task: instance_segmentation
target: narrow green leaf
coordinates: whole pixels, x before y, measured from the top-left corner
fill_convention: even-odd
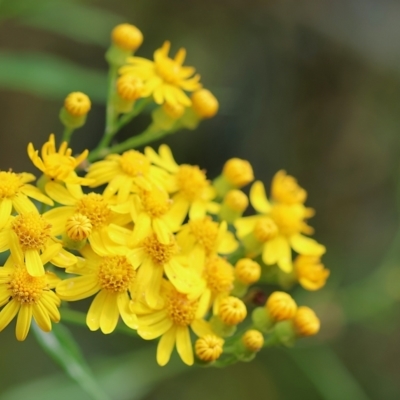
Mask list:
[[[106,84],[107,80],[106,73],[81,67],[61,58],[54,56],[41,53],[32,53],[26,52],[20,53],[4,52],[0,52],[0,88],[28,92],[42,97],[60,100],[65,98],[66,95],[72,91],[82,91],[89,95],[92,101],[105,102],[106,96]]]
[[[52,357],[54,361],[60,365],[67,375],[71,378],[87,393],[95,400],[108,400],[108,397],[93,377],[91,372],[83,357],[77,344],[67,328],[61,324],[55,324],[52,331],[47,333],[44,332],[33,322],[32,327],[38,342],[46,352]]]

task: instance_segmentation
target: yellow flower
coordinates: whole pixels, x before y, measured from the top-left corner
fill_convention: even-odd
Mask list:
[[[202,361],[207,362],[211,362],[216,360],[222,355],[223,351],[224,340],[218,336],[209,334],[196,340],[195,345],[195,352],[197,357]]]
[[[288,204],[299,203],[304,203],[307,196],[307,192],[297,184],[297,182],[295,178],[289,175],[287,175],[285,171],[281,170],[275,174],[273,178],[271,188],[271,196],[274,201]]]
[[[199,117],[204,118],[211,118],[215,116],[218,111],[219,107],[218,101],[215,97],[209,90],[205,89],[200,89],[192,94],[191,98],[192,102],[192,107],[195,112]]]
[[[45,275],[43,257],[59,267],[65,267],[76,263],[76,257],[64,250],[59,242],[55,237],[54,231],[52,225],[46,217],[46,214],[42,216],[37,211],[21,214],[15,217],[11,217],[7,225],[0,233],[0,253],[10,249],[14,257],[21,264],[25,263],[29,274],[36,277]]]
[[[52,327],[51,321],[58,323],[60,318],[59,308],[61,301],[51,289],[55,287],[58,279],[54,274],[48,272],[44,275],[35,277],[30,275],[24,265],[22,259],[15,259],[12,255],[7,261],[4,267],[0,268],[0,306],[5,306],[0,312],[0,332],[6,327],[17,314],[16,333],[17,340],[21,341],[25,340],[30,328],[32,317],[41,329],[46,332],[50,331]],[[42,255],[42,262],[50,261]]]
[[[325,285],[326,281],[330,274],[329,270],[324,268],[324,265],[320,261],[320,257],[316,256],[300,255],[296,257],[294,263],[294,267],[297,278],[301,286],[306,289],[312,291],[317,290],[321,288]]]
[[[171,151],[169,147],[161,144],[158,155],[151,147],[146,147],[145,152],[146,156],[150,159],[152,163],[164,169],[172,174],[173,178],[173,186],[169,191],[174,194],[172,200],[188,210],[190,219],[203,218],[207,212],[213,214],[219,213],[219,205],[212,201],[216,196],[216,192],[207,179],[205,173],[198,167],[185,164],[178,165],[174,159]]]
[[[67,112],[72,116],[77,117],[81,117],[87,115],[91,108],[91,102],[88,96],[81,92],[71,92],[66,98],[64,102],[64,107]]]
[[[36,187],[27,183],[35,180],[35,178],[32,174],[26,173],[15,173],[11,171],[0,171],[0,228],[4,227],[14,208],[18,214],[37,211],[36,205],[27,197],[30,197],[36,200],[51,206],[54,204],[52,200],[46,196]]]
[[[167,365],[174,347],[176,346],[179,355],[184,363],[188,365],[192,365],[194,361],[193,350],[190,335],[189,327],[193,330],[196,335],[200,337],[213,333],[208,323],[202,319],[207,310],[207,303],[194,299],[190,299],[187,295],[180,293],[174,288],[170,282],[163,281],[162,289],[161,293],[165,304],[164,308],[160,310],[153,310],[145,306],[141,306],[141,316],[138,312],[138,333],[144,340],[151,340],[160,337],[157,349],[157,363],[161,366]],[[132,308],[135,310],[135,303]]]
[[[113,44],[122,49],[128,51],[134,51],[142,44],[143,40],[143,34],[136,26],[126,23],[122,24],[118,24],[112,31],[111,36]]]
[[[177,53],[173,60],[168,55],[170,48],[170,42],[166,41],[161,48],[156,50],[154,54],[154,62],[144,58],[138,57],[132,57],[128,58],[128,65],[122,67],[119,72],[123,75],[133,75],[143,80],[144,86],[144,97],[153,95],[154,99],[157,104],[163,104],[165,101],[172,104],[179,103],[187,107],[191,107],[191,101],[184,91],[192,92],[201,88],[200,79],[199,75],[192,76],[196,70],[192,67],[188,67],[182,66],[186,56],[186,50],[181,48]]]
[[[237,280],[242,283],[246,285],[250,285],[256,282],[260,279],[261,273],[261,268],[259,264],[253,260],[249,258],[242,258],[237,261],[235,265],[235,275]]]
[[[243,344],[248,351],[253,352],[257,352],[261,350],[264,344],[264,337],[263,335],[260,331],[253,329],[249,330],[247,330],[243,335],[241,339]]]
[[[35,150],[32,143],[29,143],[28,148],[28,156],[36,167],[50,180],[63,182],[73,184],[87,185],[91,182],[89,179],[80,177],[76,174],[75,170],[86,158],[88,154],[88,150],[83,151],[77,158],[72,156],[72,149],[68,148],[67,142],[62,143],[58,151],[56,151],[55,140],[54,134],[51,134],[48,141],[42,146],[41,157],[38,154],[38,150]]]
[[[306,306],[302,306],[298,308],[298,309],[293,319],[293,323],[296,333],[300,336],[310,336],[314,335],[318,333],[320,329],[320,321],[313,310]]]
[[[86,178],[92,180],[91,187],[96,187],[108,183],[103,195],[108,198],[116,194],[120,203],[126,201],[130,193],[139,190],[137,189],[151,190],[153,186],[157,186],[168,187],[169,175],[160,168],[152,165],[147,157],[141,153],[135,150],[128,150],[121,155],[115,154],[108,155],[104,160],[93,163],[89,168]]]
[[[57,293],[62,300],[73,301],[84,299],[96,295],[92,302],[88,312],[86,321],[90,330],[95,331],[99,329],[106,334],[113,332],[118,322],[120,316],[126,325],[133,329],[136,329],[136,317],[130,310],[129,305],[130,299],[129,294],[132,294],[132,288],[135,280],[136,274],[135,268],[124,254],[128,250],[122,248],[118,251],[108,251],[100,254],[96,254],[91,247],[87,245],[80,251],[85,260],[77,265],[67,269],[67,272],[78,275],[77,277],[69,278],[59,283],[56,289]]]
[[[245,319],[247,315],[247,310],[246,306],[243,301],[236,297],[228,296],[221,300],[218,310],[218,316],[223,323],[229,326],[237,325]]]
[[[293,299],[288,293],[279,291],[274,291],[269,297],[266,302],[265,307],[270,317],[275,321],[282,321],[291,319],[295,316],[297,309],[297,304]]]
[[[236,220],[234,224],[237,230],[237,235],[245,241],[253,237],[256,241],[256,249],[251,249],[257,253],[262,252],[262,260],[267,265],[277,264],[284,272],[292,272],[292,259],[291,248],[300,254],[320,256],[325,252],[325,247],[318,243],[314,240],[303,235],[301,233],[311,234],[314,230],[304,221],[313,215],[314,211],[299,203],[290,204],[276,203],[270,203],[266,196],[264,186],[259,180],[253,184],[250,193],[250,200],[252,205],[259,214],[254,216],[246,217]]]

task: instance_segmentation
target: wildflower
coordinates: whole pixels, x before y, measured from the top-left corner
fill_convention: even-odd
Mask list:
[[[143,40],[143,35],[139,29],[133,25],[126,23],[122,24],[118,24],[112,31],[111,35],[113,44],[123,50],[130,51],[135,51],[142,44]]]
[[[56,285],[58,278],[53,274],[49,272],[40,276],[33,276],[27,271],[22,258],[16,259],[11,256],[0,270],[0,306],[4,306],[0,313],[0,332],[6,327],[17,314],[16,335],[17,340],[21,341],[25,340],[30,328],[32,317],[41,329],[46,332],[50,331],[52,327],[51,321],[58,323],[60,319],[59,308],[61,301],[52,290]],[[48,257],[41,256],[42,264],[49,261]]]
[[[157,363],[161,366],[167,365],[174,347],[176,346],[179,355],[184,363],[188,365],[192,365],[194,361],[193,352],[189,329],[190,327],[199,338],[213,333],[209,325],[203,318],[207,310],[207,305],[196,299],[191,299],[185,294],[179,293],[168,281],[163,281],[161,294],[164,300],[165,306],[160,310],[153,310],[145,306],[141,306],[141,315],[138,314],[138,333],[144,340],[151,340],[160,337],[157,349]],[[136,307],[133,303],[133,311]]]
[[[293,319],[293,323],[296,333],[300,336],[310,336],[314,335],[318,333],[320,328],[320,322],[314,311],[308,307],[304,306],[299,307]]]
[[[250,285],[256,282],[260,279],[261,272],[261,268],[259,264],[253,260],[248,258],[243,258],[238,260],[235,266],[235,273],[236,279],[240,282],[246,285]]]
[[[307,196],[307,192],[297,184],[297,182],[295,178],[289,175],[287,175],[285,171],[281,170],[275,174],[273,178],[271,188],[271,196],[274,201],[289,204],[300,203],[304,203]]]
[[[218,100],[215,97],[209,90],[205,89],[200,89],[192,94],[191,99],[192,103],[192,107],[195,112],[199,117],[204,118],[212,118],[218,112],[219,106]]]
[[[195,352],[197,357],[202,361],[207,362],[211,362],[217,360],[223,352],[223,348],[224,340],[216,335],[210,334],[202,337],[196,340],[195,345]]]
[[[67,112],[72,116],[79,117],[86,115],[90,111],[91,107],[91,102],[88,96],[81,92],[71,92],[66,98],[64,102],[64,107]]]
[[[203,218],[207,213],[216,214],[219,210],[219,205],[212,201],[216,195],[215,190],[207,179],[205,173],[198,167],[185,164],[178,165],[174,159],[169,147],[161,144],[158,155],[151,147],[146,147],[145,152],[146,156],[150,159],[152,163],[164,169],[173,175],[173,182],[171,185],[170,193],[174,193],[172,197],[173,202],[179,204],[187,209],[189,214],[190,219]]]
[[[135,76],[124,75],[118,78],[116,83],[117,91],[118,95],[123,99],[127,101],[133,101],[138,99],[141,97],[143,89],[143,84],[141,80]]]
[[[4,227],[12,213],[13,208],[19,213],[37,211],[36,207],[29,197],[48,205],[54,205],[53,201],[42,193],[38,188],[28,183],[35,180],[35,178],[32,174],[26,173],[15,173],[11,171],[0,171],[0,228]]]
[[[167,186],[169,177],[167,173],[158,167],[151,165],[150,160],[143,154],[135,150],[128,150],[121,155],[117,154],[110,154],[104,160],[93,163],[89,168],[86,177],[92,181],[90,187],[96,187],[108,183],[103,194],[107,199],[116,194],[120,203],[127,201],[130,193],[141,189],[151,191],[154,185],[164,187],[164,182]]]
[[[245,305],[242,300],[232,296],[228,296],[221,300],[218,311],[218,316],[224,324],[231,326],[240,324],[246,317],[247,315],[247,310]]]
[[[271,318],[276,321],[282,321],[292,319],[295,315],[297,310],[297,306],[295,302],[292,297],[288,294],[284,292],[276,291],[271,294],[268,299],[265,306],[268,313]]]
[[[224,164],[223,171],[223,175],[227,181],[231,184],[233,188],[240,188],[248,184],[254,180],[253,170],[251,164],[246,160],[241,159],[237,158],[231,158]]]
[[[295,273],[300,284],[304,288],[308,290],[317,290],[321,288],[325,285],[326,281],[329,276],[330,272],[329,270],[324,268],[324,265],[320,261],[320,257],[316,256],[302,255],[298,255],[294,262],[294,267]]]
[[[158,104],[162,104],[166,102],[173,104],[179,103],[186,107],[191,107],[191,101],[184,91],[194,91],[200,89],[201,85],[199,82],[201,76],[197,75],[193,76],[195,71],[193,67],[184,67],[183,64],[187,52],[182,47],[177,53],[173,60],[168,55],[170,48],[170,42],[166,41],[161,48],[155,51],[154,56],[154,62],[140,57],[134,57],[128,58],[128,65],[122,67],[119,72],[123,75],[133,75],[143,80],[144,86],[144,97],[153,95],[154,101]]]
[[[87,185],[91,182],[89,179],[80,177],[76,174],[75,170],[86,158],[89,152],[85,150],[76,158],[72,156],[72,150],[68,146],[67,142],[62,143],[58,151],[56,151],[55,140],[54,134],[51,134],[48,141],[42,146],[41,157],[38,155],[38,151],[34,149],[33,144],[29,142],[28,149],[28,156],[36,167],[41,170],[47,179],[58,182],[63,182],[67,184],[74,184]]]
[[[67,272],[79,275],[75,277],[66,279],[58,284],[56,288],[57,294],[62,300],[71,301],[75,301],[90,297],[96,294],[88,311],[86,321],[90,330],[95,331],[99,329],[106,334],[113,332],[118,322],[120,316],[126,325],[133,329],[136,329],[136,319],[129,308],[130,296],[136,275],[136,267],[132,265],[128,259],[123,253],[126,253],[127,249],[120,249],[120,251],[108,251],[99,253],[95,253],[91,247],[87,245],[79,251],[83,256],[85,260],[78,265],[68,268]]]
[[[237,219],[241,217],[248,206],[249,201],[246,194],[240,190],[236,189],[233,189],[228,191],[225,195],[219,212],[219,216],[220,220],[224,220],[229,223],[233,223]]]
[[[243,335],[241,339],[243,344],[247,350],[253,352],[257,352],[261,350],[264,344],[264,337],[263,335],[260,331],[253,329],[249,330],[247,330]]]

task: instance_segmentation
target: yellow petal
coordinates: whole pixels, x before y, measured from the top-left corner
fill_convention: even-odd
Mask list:
[[[100,326],[101,330],[104,334],[108,334],[114,331],[119,319],[119,311],[117,303],[117,293],[107,293],[107,297],[104,301],[101,315],[100,320]]]
[[[151,340],[156,338],[164,334],[171,328],[173,324],[171,320],[169,318],[165,318],[152,325],[144,326],[139,325],[138,332],[139,336],[146,340]]]
[[[104,304],[107,298],[107,293],[105,290],[101,290],[96,296],[92,302],[87,315],[86,322],[88,326],[91,331],[97,331],[100,327],[100,321],[103,310]]]
[[[118,296],[117,303],[119,312],[125,324],[132,329],[137,329],[138,325],[138,323],[136,315],[130,310],[129,306],[130,300],[128,295],[126,291],[125,293],[120,293]]]
[[[76,204],[76,200],[71,194],[64,186],[59,183],[49,181],[45,186],[45,190],[48,195],[58,203],[65,205],[71,206]]]
[[[19,214],[23,214],[31,212],[38,212],[37,209],[33,203],[24,195],[20,196],[15,196],[13,199],[13,205],[15,209]]]
[[[4,308],[1,310],[0,315],[0,331],[1,331],[8,325],[18,312],[20,308],[20,303],[15,300],[11,300],[8,304],[6,304]]]
[[[252,186],[250,192],[250,200],[252,205],[258,213],[264,214],[269,213],[271,210],[271,206],[267,198],[265,191],[264,184],[260,181],[256,181]]]
[[[138,324],[144,326],[154,325],[162,320],[167,318],[167,314],[166,310],[162,310],[154,312],[153,312],[147,315],[144,315],[138,316]]]
[[[56,295],[51,291],[47,291],[49,292],[44,293],[40,301],[45,308],[51,320],[55,322],[59,322],[60,320],[60,314],[59,310],[57,306],[57,300],[60,301],[57,297],[55,300]]]
[[[17,319],[16,330],[16,337],[18,341],[22,341],[25,340],[30,328],[32,316],[32,305],[30,304],[23,304],[25,305],[21,305],[18,315]]]
[[[304,236],[300,234],[297,234],[290,237],[290,243],[293,249],[298,253],[304,255],[311,255],[320,256],[326,252],[326,248],[313,239]]]
[[[191,220],[195,219],[199,219],[203,218],[206,214],[206,207],[204,202],[202,201],[194,201],[191,206],[189,212],[189,217]]]
[[[284,248],[286,240],[286,238],[282,236],[278,236],[266,242],[263,249],[262,258],[263,262],[267,265],[271,265],[276,264],[282,253],[282,248]]]
[[[0,252],[3,252],[9,249],[10,248],[9,239],[9,232],[8,230],[4,230],[0,232]],[[18,239],[17,240],[18,242]]]
[[[176,336],[176,329],[175,327],[171,327],[171,329],[162,336],[158,344],[157,351],[157,362],[160,366],[164,366],[165,365],[169,362],[171,354],[175,344]]]
[[[153,229],[157,237],[158,241],[162,244],[168,244],[170,243],[171,235],[171,231],[163,220],[159,218],[155,218],[152,223]]]
[[[0,203],[0,228],[3,228],[6,224],[11,214],[12,210],[12,203],[11,199],[7,198],[3,198]]]
[[[32,312],[33,312],[33,316],[36,322],[43,331],[48,332],[51,330],[52,324],[51,326],[51,321],[48,313],[46,309],[40,300],[38,303],[33,305]]]
[[[176,334],[176,345],[178,353],[185,364],[189,365],[193,365],[194,359],[193,355],[193,351],[188,327],[184,326],[178,326]]]
[[[44,266],[39,254],[38,250],[32,249],[30,249],[25,251],[25,262],[27,269],[28,273],[32,276],[43,276],[45,273]]]
[[[253,232],[255,226],[260,217],[259,215],[255,215],[251,216],[237,219],[234,223],[235,229],[236,227],[236,232],[237,236],[241,238],[247,235],[252,232]]]
[[[74,301],[83,299],[91,296],[100,290],[100,286],[97,280],[97,276],[93,275],[88,275],[90,276],[85,276],[70,278],[63,281],[58,284],[56,290],[57,293],[61,299],[69,301]]]
[[[32,198],[42,203],[52,206],[54,205],[54,203],[50,198],[45,195],[36,187],[32,185],[25,185],[21,188],[21,192],[27,196]]]
[[[202,337],[208,334],[213,334],[213,332],[211,328],[209,323],[206,321],[201,319],[197,319],[192,322],[191,327],[194,332],[197,336]]]

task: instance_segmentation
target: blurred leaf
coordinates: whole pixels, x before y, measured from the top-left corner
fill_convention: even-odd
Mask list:
[[[76,41],[103,46],[104,48],[108,46],[110,42],[110,31],[116,25],[125,21],[124,17],[113,14],[109,11],[104,11],[99,8],[93,7],[79,3],[75,1],[53,1],[40,9],[40,12],[34,12],[20,19],[21,23],[64,35]]]
[[[21,14],[39,10],[44,6],[54,1],[55,0],[0,0],[0,18],[3,19],[12,17],[17,16]]]
[[[366,400],[370,399],[363,389],[351,373],[332,349],[327,346],[318,346],[314,347],[289,349],[287,353],[315,386],[321,394],[321,398],[325,400],[352,399],[350,400]]]
[[[137,400],[142,398],[160,382],[180,374],[189,368],[176,358],[175,356],[166,367],[159,367],[155,361],[155,346],[149,345],[134,352],[120,357],[108,358],[100,362],[96,362],[93,368],[97,379],[101,385],[107,392],[112,394],[112,399],[125,400]],[[73,399],[86,400],[91,398],[84,395],[81,389],[76,384],[60,374],[55,374],[22,385],[20,384],[16,387],[8,391],[1,396],[1,400],[18,400],[22,399],[37,400],[69,400]]]
[[[94,101],[101,102],[105,102],[107,79],[106,74],[102,72],[81,67],[61,58],[41,53],[32,53],[26,52],[20,53],[4,52],[0,52],[0,88],[15,90],[32,93],[42,97],[56,99],[64,99],[66,95],[72,91],[80,91],[84,92]]]
[[[53,325],[52,331],[47,333],[43,332],[36,324],[33,324],[33,330],[38,342],[42,347],[62,368],[68,376],[78,383],[79,386],[95,400],[107,400],[108,396],[100,388],[98,384],[93,377],[91,372],[83,357],[77,344],[67,328],[63,324]],[[28,398],[32,398],[30,395]]]

